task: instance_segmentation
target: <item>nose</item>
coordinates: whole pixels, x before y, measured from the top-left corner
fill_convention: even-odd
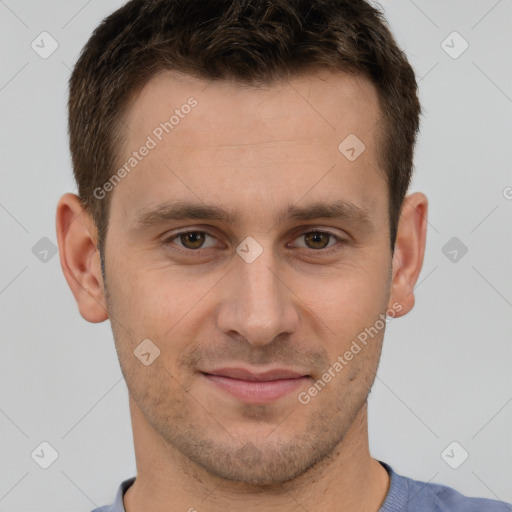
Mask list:
[[[235,263],[235,267],[230,273],[229,282],[226,286],[222,302],[219,307],[217,319],[219,329],[227,335],[242,337],[255,347],[270,344],[278,335],[291,334],[296,330],[300,318],[296,306],[299,301],[294,295],[290,285],[276,263],[272,249],[265,249],[255,261],[249,263],[240,258]]]

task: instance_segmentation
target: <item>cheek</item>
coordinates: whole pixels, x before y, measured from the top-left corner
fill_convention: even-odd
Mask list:
[[[388,262],[382,258],[375,260],[362,260],[346,266],[337,273],[333,273],[330,279],[323,282],[312,300],[316,301],[324,315],[329,315],[335,323],[356,326],[363,326],[386,309],[389,292],[389,273]]]
[[[197,285],[198,281],[194,283],[192,278],[186,279],[176,270],[171,267],[165,267],[166,263],[153,265],[142,259],[134,258],[130,261],[118,266],[110,276],[109,285],[112,283],[112,295],[115,295],[115,302],[118,314],[122,314],[135,328],[139,321],[139,328],[150,325],[154,326],[164,322],[171,325],[175,318],[181,318],[192,306],[199,290]]]
[[[206,275],[194,277],[193,272],[170,267],[138,265],[134,262],[120,270],[113,280],[113,315],[125,329],[121,333],[124,338],[130,337],[133,350],[142,340],[148,338],[154,342],[161,351],[161,359],[165,361],[166,366],[172,365],[186,347],[190,348],[194,340],[200,338],[199,332],[205,328],[205,315],[209,317],[212,311],[206,309],[215,295],[215,286],[222,286],[224,281],[219,281],[220,275]],[[130,276],[129,279],[122,276]]]
[[[329,355],[329,360],[332,365],[341,356],[344,360],[344,367],[339,375],[344,375],[336,381],[366,380],[371,377],[375,365],[379,359],[386,322],[381,317],[386,313],[389,297],[389,285],[387,261],[375,262],[371,265],[360,265],[340,274],[336,279],[324,284],[322,291],[309,298],[311,306],[329,329],[323,333],[329,337],[324,342]]]

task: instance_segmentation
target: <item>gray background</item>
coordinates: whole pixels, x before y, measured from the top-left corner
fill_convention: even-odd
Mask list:
[[[416,155],[416,174],[411,191],[424,191],[430,199],[428,239],[424,266],[416,288],[416,306],[410,314],[388,325],[379,373],[369,400],[370,445],[373,456],[391,464],[398,472],[417,479],[447,484],[465,494],[512,501],[512,384],[511,380],[512,284],[512,176],[511,172],[512,52],[512,1],[395,0],[382,2],[392,29],[419,76],[424,117]],[[0,226],[3,244],[0,253],[0,314],[2,337],[0,423],[0,511],[85,511],[112,501],[120,481],[136,474],[126,389],[117,360],[109,324],[90,324],[82,319],[62,273],[57,254],[43,252],[56,243],[55,206],[62,192],[74,191],[66,131],[67,79],[80,51],[99,21],[124,3],[118,0],[28,1],[0,0],[1,66],[0,74],[1,148]],[[47,469],[42,469],[30,455],[45,440],[58,452],[58,459]],[[470,456],[458,469],[452,469],[440,454],[455,440]],[[30,45],[44,31],[48,31],[60,46],[45,60]],[[456,447],[449,460],[460,462],[461,448]],[[454,30],[469,44],[468,50],[454,58],[465,45]],[[461,243],[469,250],[462,257]]]

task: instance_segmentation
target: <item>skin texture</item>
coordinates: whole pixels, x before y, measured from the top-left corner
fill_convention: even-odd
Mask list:
[[[209,511],[303,510],[378,511],[390,486],[386,470],[368,453],[367,400],[378,367],[385,328],[381,329],[306,405],[297,400],[298,392],[307,391],[349,348],[358,335],[391,310],[396,318],[409,312],[414,305],[413,289],[423,264],[426,234],[427,198],[419,192],[407,196],[402,212],[394,254],[390,250],[387,185],[377,156],[379,108],[375,87],[364,78],[325,71],[317,71],[261,89],[251,88],[229,81],[207,82],[167,71],[152,79],[134,99],[124,120],[127,129],[119,157],[119,167],[146,141],[149,134],[192,96],[198,103],[110,193],[112,202],[105,248],[105,283],[102,276],[94,223],[74,194],[64,194],[57,207],[57,232],[62,269],[83,317],[91,322],[111,321],[118,357],[128,386],[138,474],[124,501],[127,512],[188,510]],[[268,404],[250,404],[223,392],[200,372],[228,366],[262,370],[287,367],[310,377],[300,388]],[[166,201],[186,200],[239,210],[234,224],[212,219],[169,220],[157,225],[137,225],[137,215]],[[329,203],[345,200],[367,211],[368,221],[327,218],[276,221],[274,214],[289,205],[306,206],[315,202]],[[365,143],[364,153],[350,162],[337,147],[351,133]],[[161,350],[158,358],[146,367],[133,353],[143,339],[149,339]],[[259,257],[249,264],[235,250],[250,235],[263,250]],[[171,234],[202,231],[203,243],[178,236],[169,242]],[[315,239],[307,236],[314,228],[334,234]]]

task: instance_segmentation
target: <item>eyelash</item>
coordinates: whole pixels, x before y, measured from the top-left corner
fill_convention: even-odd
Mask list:
[[[332,232],[319,229],[311,229],[301,233],[295,238],[299,238],[305,235],[313,233],[326,235],[335,239],[338,243],[323,249],[298,248],[300,249],[315,253],[329,254],[334,251],[340,250],[340,248],[336,247],[340,243],[345,244],[346,240]],[[205,234],[213,238],[216,238],[206,231],[198,230],[186,230],[174,234],[171,236],[163,240],[162,245],[169,247],[172,245],[174,240],[182,235],[190,233],[198,233]],[[197,255],[198,257],[202,256],[202,252],[211,248],[190,249],[177,246],[172,248],[172,250],[184,253]]]

